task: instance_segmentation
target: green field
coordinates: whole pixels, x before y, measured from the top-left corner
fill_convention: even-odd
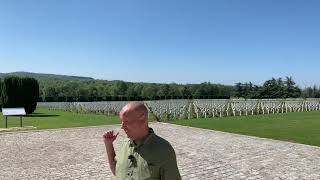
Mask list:
[[[181,120],[177,120],[170,123],[188,126],[209,129],[221,131],[241,134],[261,137],[294,142],[311,145],[320,146],[320,111],[313,111],[311,112],[297,112],[281,114],[262,115],[246,116],[227,117],[217,118],[197,119]]]
[[[92,126],[105,125],[114,124],[118,124],[121,122],[117,116],[111,116],[92,114],[84,114],[68,112],[61,111],[57,110],[53,111],[43,108],[38,108],[32,115],[28,115],[27,117],[23,117],[23,126],[33,126],[38,128],[36,129],[47,129],[64,128],[75,127]],[[8,117],[8,127],[20,127],[20,119],[17,117]],[[1,116],[0,119],[1,120],[0,124],[0,128],[4,128],[5,126],[3,118],[5,117]]]
[[[320,111],[314,111],[310,112],[299,112],[279,114],[244,116],[200,119],[178,120],[170,121],[170,123],[194,127],[216,130],[221,131],[241,134],[261,137],[281,140],[295,142],[312,145],[320,146]],[[78,127],[93,126],[115,124],[120,124],[119,116],[110,116],[94,114],[85,114],[61,111],[57,110],[53,111],[43,108],[38,108],[35,113],[26,117],[23,117],[23,126],[33,126],[38,128],[36,129],[48,129],[63,128]],[[8,117],[8,127],[18,127],[21,125],[18,117]],[[0,115],[0,128],[4,128],[4,117]]]

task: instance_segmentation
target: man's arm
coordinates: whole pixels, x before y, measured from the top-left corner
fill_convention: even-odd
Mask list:
[[[103,135],[103,138],[105,145],[108,159],[110,168],[113,174],[115,175],[115,171],[116,163],[115,156],[116,156],[113,144],[114,141],[117,137],[119,133],[118,132],[115,136],[113,131],[109,131]]]
[[[176,156],[173,148],[172,147],[168,149],[168,153],[167,158],[165,162],[160,169],[160,179],[163,180],[181,180],[181,176],[179,170],[177,166]]]

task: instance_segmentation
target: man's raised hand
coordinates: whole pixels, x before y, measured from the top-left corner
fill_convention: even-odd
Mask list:
[[[113,143],[119,134],[119,132],[116,134],[115,135],[113,130],[111,131],[109,131],[104,134],[103,137],[104,142],[106,145],[111,144]]]

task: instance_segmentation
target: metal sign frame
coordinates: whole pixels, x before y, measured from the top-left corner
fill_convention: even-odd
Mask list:
[[[22,108],[20,107],[18,108],[2,108],[3,117],[4,115],[5,117],[5,128],[7,128],[7,124],[8,116],[20,116],[20,127],[22,127],[22,116],[26,115],[25,109],[22,106]]]

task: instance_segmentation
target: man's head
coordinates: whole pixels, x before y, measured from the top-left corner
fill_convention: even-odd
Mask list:
[[[121,127],[126,133],[128,137],[132,140],[139,140],[143,138],[147,134],[149,130],[148,123],[148,111],[144,104],[141,102],[131,102],[124,106],[120,112],[120,116],[121,122],[122,122]]]

